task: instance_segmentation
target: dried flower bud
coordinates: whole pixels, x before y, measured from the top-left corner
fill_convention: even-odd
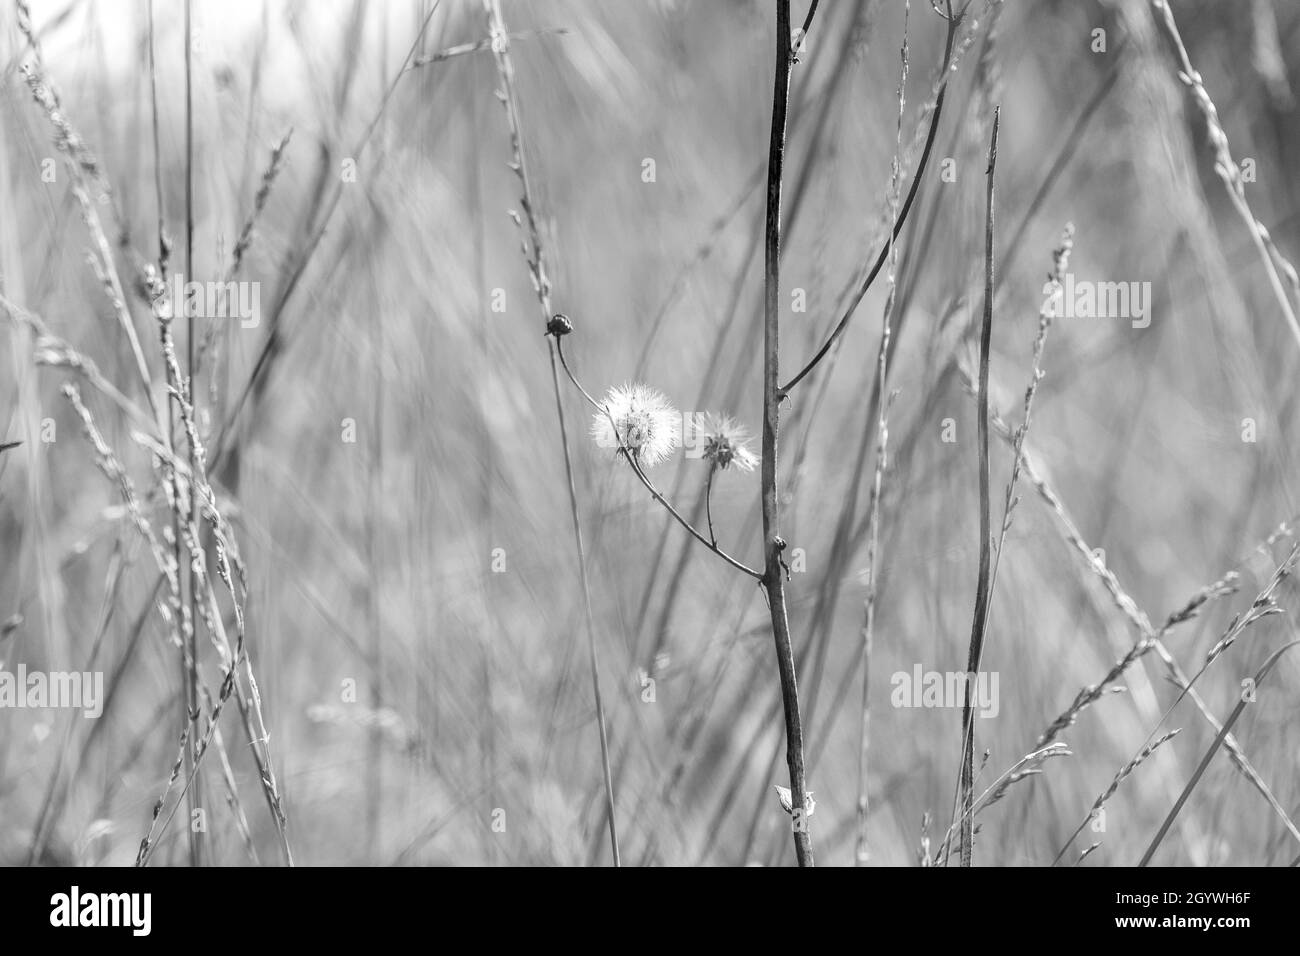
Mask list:
[[[570,319],[565,315],[561,313],[556,313],[548,322],[546,326],[546,334],[555,336],[557,339],[562,336],[573,332],[573,325]]]

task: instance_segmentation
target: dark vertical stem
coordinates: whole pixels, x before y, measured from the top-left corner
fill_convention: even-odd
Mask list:
[[[974,747],[972,689],[981,661],[988,615],[991,562],[991,515],[989,449],[989,412],[988,389],[993,311],[994,267],[994,181],[1000,114],[999,106],[995,110],[989,152],[986,195],[987,199],[985,266],[985,286],[978,380],[978,453],[980,508],[980,554],[976,595],[969,650],[963,710],[963,750],[961,776],[960,854],[962,866],[971,866],[973,850],[973,759]]]
[[[781,230],[780,206],[791,62],[790,0],[777,0],[776,53],[771,130],[768,163],[765,243],[763,424],[761,476],[765,566],[762,582],[768,598],[781,685],[791,797],[793,838],[799,866],[813,866],[813,852],[804,809],[806,805],[802,725],[798,700],[796,671],[785,602],[782,553],[786,543],[780,538],[777,483],[777,444],[779,425],[778,364],[779,352],[779,265]]]

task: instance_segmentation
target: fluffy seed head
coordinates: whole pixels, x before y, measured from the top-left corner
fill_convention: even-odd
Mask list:
[[[601,411],[594,415],[591,430],[592,437],[599,446],[618,449],[622,444],[641,466],[650,467],[666,459],[679,444],[680,415],[659,391],[637,382],[609,389],[605,404],[608,415]]]
[[[759,459],[748,447],[750,436],[747,430],[727,415],[708,414],[705,419],[703,430],[705,441],[703,457],[717,467],[724,470],[733,465],[740,470],[750,472],[759,464]]]

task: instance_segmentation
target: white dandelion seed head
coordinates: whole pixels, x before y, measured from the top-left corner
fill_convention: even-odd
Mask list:
[[[657,389],[638,383],[630,383],[609,389],[605,403],[605,411],[594,413],[591,429],[592,438],[599,446],[617,449],[624,446],[641,467],[650,467],[667,459],[679,444],[680,415]]]
[[[751,472],[759,463],[759,459],[748,446],[751,437],[745,428],[726,415],[708,414],[705,419],[703,431],[705,441],[703,456],[717,467],[724,470],[733,465],[741,471]]]

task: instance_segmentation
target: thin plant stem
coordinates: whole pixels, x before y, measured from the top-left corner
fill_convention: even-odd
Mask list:
[[[954,820],[945,834],[933,858],[933,863],[937,865],[947,859],[950,853],[952,837],[960,826],[1003,798],[1012,786],[1025,779],[1042,774],[1042,766],[1050,759],[1074,755],[1063,742],[1056,742],[1045,747],[1037,748],[1019,759],[972,802],[971,810],[963,813],[960,821]]]
[[[998,106],[994,112],[986,179],[986,200],[985,289],[978,378],[977,440],[979,479],[980,536],[978,579],[969,650],[963,709],[963,735],[961,779],[962,818],[960,832],[960,850],[961,866],[972,866],[973,846],[974,730],[973,726],[972,687],[982,656],[990,595],[991,561],[991,515],[989,449],[989,411],[988,388],[993,312],[994,256],[994,185],[1000,112]]]
[[[1300,297],[1300,277],[1291,263],[1281,254],[1265,226],[1255,216],[1247,200],[1241,170],[1232,156],[1228,139],[1219,119],[1217,110],[1205,87],[1201,76],[1193,67],[1167,0],[1152,0],[1152,5],[1161,15],[1159,19],[1173,47],[1178,60],[1179,78],[1191,92],[1205,120],[1208,139],[1215,153],[1215,170],[1222,181],[1233,206],[1245,225],[1262,263],[1271,289],[1291,333],[1300,345],[1300,323],[1279,275],[1279,264],[1294,294]]]
[[[1175,729],[1162,735],[1139,750],[1138,754],[1127,763],[1118,771],[1105,791],[1096,798],[1088,813],[1072,833],[1068,840],[1062,846],[1053,860],[1052,866],[1057,865],[1069,848],[1083,831],[1090,821],[1094,820],[1105,804],[1118,789],[1121,783],[1129,776],[1159,748],[1179,734],[1182,729]],[[1090,848],[1083,853],[1092,852]]]
[[[194,694],[195,676],[192,657],[195,643],[187,632],[184,615],[180,613],[182,598],[179,581],[178,577],[170,579],[176,584],[171,596],[177,645],[181,648],[179,701],[182,705],[182,720],[187,726],[184,737],[189,742],[184,751],[184,758],[187,774],[193,770],[197,731],[198,708]],[[155,194],[158,222],[158,268],[161,281],[166,281],[170,250],[165,228],[165,208],[163,196],[157,94],[157,71],[155,57],[155,33],[153,1],[148,6],[148,55],[151,83],[152,141],[155,178]],[[176,568],[182,567],[181,557],[182,541],[180,509],[181,496],[177,469],[173,466],[165,470],[171,499],[172,545],[172,559]],[[165,441],[173,461],[175,434],[175,403],[170,397],[167,402],[167,429]],[[198,865],[200,857],[199,834],[190,829],[187,841],[192,865]],[[191,813],[195,797],[191,796]]]
[[[867,559],[867,591],[864,601],[864,620],[861,645],[862,681],[858,750],[857,829],[854,859],[856,866],[865,865],[869,857],[867,826],[869,810],[870,677],[878,591],[880,510],[884,476],[888,461],[888,414],[892,396],[887,397],[888,366],[891,338],[891,320],[896,298],[898,254],[892,232],[888,241],[887,298],[882,317],[882,327],[877,359],[875,405],[877,410],[876,433],[876,458],[870,502]],[[897,219],[901,171],[902,128],[906,102],[906,84],[908,73],[908,25],[911,4],[909,0],[905,5],[898,99],[898,115],[890,191],[891,219]]]
[[[822,361],[845,330],[860,303],[883,267],[895,240],[900,234],[918,193],[935,141],[947,88],[947,80],[955,37],[962,18],[960,14],[953,15],[949,3],[948,24],[941,80],[925,144],[906,199],[897,215],[886,245],[881,250],[875,262],[857,291],[850,300],[837,324],[820,348],[792,379],[778,388],[778,397],[783,398]]]
[[[802,26],[797,32],[792,42],[792,45],[796,53],[801,53],[804,42],[810,29],[818,8],[820,0],[812,0]]]
[[[709,471],[706,479],[705,494],[705,504],[706,516],[711,544],[716,550],[717,544],[716,536],[714,529],[711,511],[711,493],[714,476],[717,470],[716,463],[711,462]]]
[[[561,436],[570,514],[581,582],[589,661],[596,712],[612,860],[615,867],[621,866],[605,709],[599,678],[599,661],[587,568],[587,562],[577,498],[566,419],[561,396],[556,341],[548,337],[552,384]],[[550,285],[545,269],[541,237],[522,141],[522,131],[509,38],[501,11],[499,0],[484,0],[493,51],[504,90],[501,98],[507,115],[514,158],[514,168],[522,190],[521,203],[528,226],[524,248],[526,261],[542,312],[544,325],[551,319]]]
[[[1250,701],[1243,695],[1226,721],[1191,777],[1137,865],[1141,867],[1147,866],[1169,830],[1181,809],[1202,777],[1209,764],[1230,733],[1232,727],[1244,711]],[[1295,646],[1300,645],[1300,641],[1292,641],[1282,646],[1269,657],[1254,677],[1254,683],[1257,687],[1273,668],[1282,655]]]
[[[192,0],[185,0],[184,11],[185,50],[184,55],[185,133],[185,256],[186,282],[194,279],[193,251],[195,227],[193,170],[194,164],[192,80]],[[189,792],[189,811],[192,820],[195,809],[203,805],[202,778],[198,776],[197,748],[199,739],[198,649],[196,627],[192,623],[187,633],[189,644],[186,655],[188,669],[186,695],[191,723],[189,764],[196,775],[194,785]],[[191,862],[195,865],[202,865],[204,855],[203,830],[190,826]],[[186,315],[186,374],[192,375],[194,364],[194,316]],[[191,623],[197,620],[198,576],[192,565],[189,580],[189,602]],[[199,530],[198,497],[191,488],[189,522]],[[189,442],[189,455],[192,474],[197,472],[194,445]],[[190,395],[194,395],[192,378],[189,385]]]

